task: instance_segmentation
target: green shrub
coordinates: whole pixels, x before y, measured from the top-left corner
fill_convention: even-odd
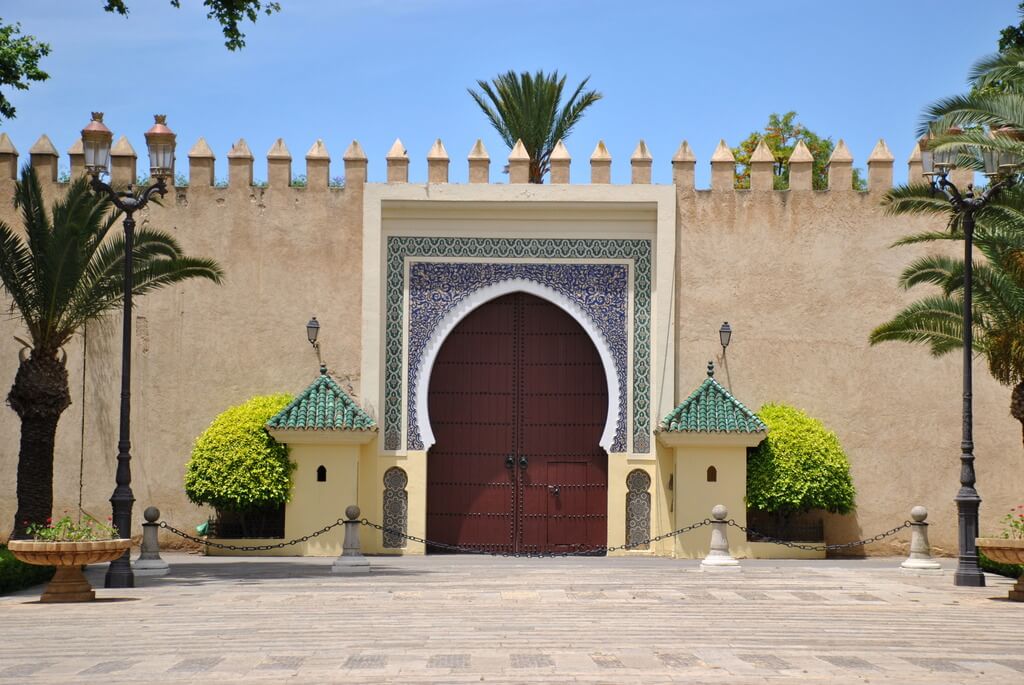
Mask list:
[[[821,422],[790,406],[767,404],[757,414],[769,428],[767,438],[748,455],[746,502],[750,508],[772,513],[784,521],[791,514],[816,509],[842,514],[849,513],[854,508],[855,492],[849,470],[849,462],[835,434],[827,429]]]
[[[1024,564],[1005,564],[991,560],[978,549],[979,565],[984,571],[1016,579],[1024,575]]]
[[[14,558],[13,554],[4,546],[0,545],[0,596],[49,581],[54,574],[55,570],[53,566],[41,566],[26,564]]]
[[[220,510],[243,512],[269,508],[290,501],[291,474],[295,466],[288,458],[288,448],[274,440],[265,430],[266,422],[293,399],[289,394],[279,394],[253,398],[220,414],[196,440],[185,474],[185,491],[192,503],[212,505]]]

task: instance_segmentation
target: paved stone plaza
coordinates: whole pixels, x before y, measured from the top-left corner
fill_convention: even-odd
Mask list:
[[[901,576],[897,559],[806,562],[745,561],[743,573],[701,573],[696,562],[655,558],[523,560],[468,557],[373,558],[371,576],[332,576],[329,559],[234,559],[165,553],[173,572],[162,578],[141,578],[133,590],[97,590],[101,600],[90,604],[39,605],[39,588],[0,598],[0,683],[240,682],[451,683],[671,683],[1024,683],[1024,605],[1004,600],[1011,581],[990,575],[987,589],[953,588],[949,561],[942,577]],[[88,573],[101,588],[103,565]]]

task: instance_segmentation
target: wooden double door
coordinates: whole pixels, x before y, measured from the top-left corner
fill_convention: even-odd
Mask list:
[[[427,474],[427,539],[487,551],[516,552],[559,552],[607,544],[607,456],[599,444],[608,409],[607,384],[601,360],[591,338],[572,317],[556,305],[526,293],[513,293],[488,302],[467,315],[446,339],[435,361],[428,391],[429,414],[436,441],[429,452]]]

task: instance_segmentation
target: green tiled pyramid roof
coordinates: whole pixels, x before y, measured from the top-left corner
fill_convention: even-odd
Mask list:
[[[268,421],[267,426],[274,429],[320,430],[347,430],[352,431],[377,430],[376,422],[357,405],[327,373],[326,367],[321,366],[321,375],[288,405]]]
[[[708,363],[708,377],[696,390],[661,421],[658,430],[666,432],[728,433],[746,433],[767,432],[767,426],[755,415],[715,380],[713,362]]]

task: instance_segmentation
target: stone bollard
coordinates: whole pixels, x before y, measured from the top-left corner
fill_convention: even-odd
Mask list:
[[[901,570],[906,573],[917,574],[942,574],[941,565],[931,557],[927,531],[927,509],[921,505],[913,507],[911,511],[911,532],[910,557],[901,564]]]
[[[727,520],[728,512],[725,506],[718,504],[712,510],[713,519],[711,523],[712,531],[711,535],[710,550],[706,557],[702,560],[700,567],[702,571],[710,570],[717,571],[723,570],[734,571],[741,571],[740,563],[730,555],[727,533]]]
[[[161,576],[169,573],[169,564],[160,557],[158,536],[160,512],[158,508],[151,506],[144,511],[143,536],[141,545],[140,556],[132,564],[134,574],[140,576]]]
[[[367,559],[361,554],[359,537],[360,517],[360,510],[356,505],[351,505],[345,509],[345,515],[347,519],[344,523],[345,529],[342,554],[332,563],[332,572],[340,574],[354,574],[369,573],[370,565]]]

